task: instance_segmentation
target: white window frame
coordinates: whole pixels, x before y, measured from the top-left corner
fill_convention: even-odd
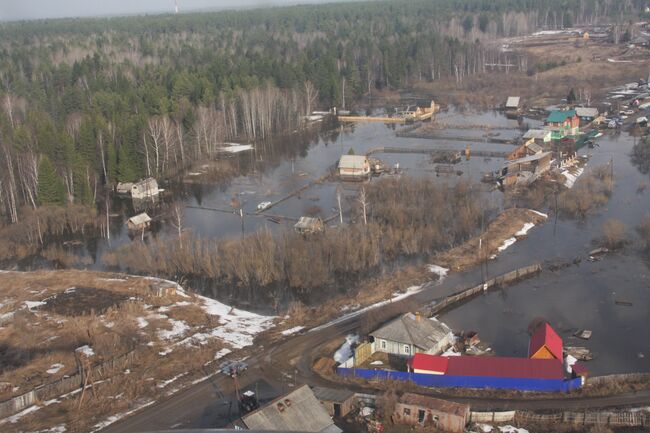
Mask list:
[[[387,345],[386,340],[380,340],[380,345],[381,349],[386,349],[387,347]]]
[[[408,355],[412,354],[411,353],[410,345],[404,345],[404,353]]]

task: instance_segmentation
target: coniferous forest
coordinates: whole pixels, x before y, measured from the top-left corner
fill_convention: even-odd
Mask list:
[[[645,6],[642,0],[396,0],[388,1],[300,6],[254,10],[119,18],[50,20],[0,23],[0,215],[5,224],[18,222],[23,214],[42,205],[82,205],[92,209],[118,181],[132,181],[149,175],[161,178],[175,175],[195,161],[212,157],[218,144],[230,140],[258,141],[301,126],[301,117],[316,109],[349,106],[357,99],[375,91],[404,89],[416,83],[451,77],[468,77],[484,71],[485,60],[497,55],[490,41],[498,37],[527,34],[539,28],[559,28],[605,20],[625,20]]]

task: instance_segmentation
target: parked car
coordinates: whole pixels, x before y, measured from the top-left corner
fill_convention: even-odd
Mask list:
[[[248,364],[242,361],[234,361],[226,361],[220,364],[219,371],[224,374],[233,377],[239,375],[248,369]]]

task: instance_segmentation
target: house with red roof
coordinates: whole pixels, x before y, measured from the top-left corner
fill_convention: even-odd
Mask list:
[[[563,343],[561,338],[548,323],[545,323],[538,327],[531,337],[529,344],[529,358],[534,359],[556,359],[562,361],[563,359]]]

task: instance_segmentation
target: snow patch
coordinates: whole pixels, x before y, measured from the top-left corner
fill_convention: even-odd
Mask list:
[[[534,210],[530,209],[530,211],[546,219],[548,218],[548,214],[544,213]]]
[[[25,301],[24,303],[29,310],[31,310],[40,306],[46,305],[46,302],[40,301]]]
[[[310,329],[309,332],[314,332],[319,331],[340,323],[374,309],[381,307],[390,303],[400,301],[409,297],[422,291],[423,286],[412,286],[402,293],[395,293],[393,297],[389,300],[381,301],[353,312],[349,313],[322,325]]]
[[[166,380],[162,382],[157,385],[157,388],[161,389],[174,382],[180,378],[188,374],[187,372],[183,373],[182,373],[170,379]]]
[[[149,325],[149,323],[145,318],[141,317],[137,317],[136,319],[138,324],[138,326],[141,330]]]
[[[534,223],[525,223],[522,229],[514,234],[516,235],[514,236],[525,236],[529,230],[536,226],[535,225]]]
[[[447,275],[449,271],[449,269],[433,264],[428,266],[429,271],[439,276],[439,282],[442,282]]]
[[[352,345],[359,341],[359,336],[355,334],[349,334],[346,338],[345,342],[341,346],[334,354],[334,360],[341,364],[350,359],[353,355]]]
[[[94,351],[90,346],[86,345],[79,347],[78,347],[75,351],[83,354],[88,357],[91,357],[95,355]]]
[[[297,333],[304,329],[304,326],[296,326],[296,327],[282,331],[282,335],[287,336]]]
[[[4,419],[0,421],[0,425],[4,424],[7,422],[14,424],[21,420],[24,416],[29,415],[29,414],[39,410],[42,407],[35,405],[33,405],[16,414]]]
[[[215,357],[215,359],[219,359],[231,353],[232,352],[230,349],[224,348],[216,352]]]
[[[44,430],[40,430],[34,433],[65,433],[67,430],[66,426],[63,424]]]
[[[119,414],[114,415],[109,417],[105,420],[94,425],[90,433],[93,433],[103,429],[112,424],[132,414],[133,413],[152,405],[156,402],[154,401],[150,401],[145,403],[144,403],[129,411]]]
[[[184,335],[189,328],[189,327],[185,322],[180,320],[168,319],[172,326],[172,330],[159,330],[158,333],[159,338],[162,339],[168,340]]]
[[[499,430],[503,433],[529,433],[528,430],[521,428],[517,428],[513,426],[509,425],[505,425],[507,426],[498,426]]]
[[[55,374],[61,370],[63,367],[64,369],[64,364],[58,363],[54,363],[56,364],[52,364],[48,370],[45,372],[51,375]]]
[[[382,365],[384,364],[382,361],[378,360],[377,360],[372,362],[371,361],[370,365]]]

